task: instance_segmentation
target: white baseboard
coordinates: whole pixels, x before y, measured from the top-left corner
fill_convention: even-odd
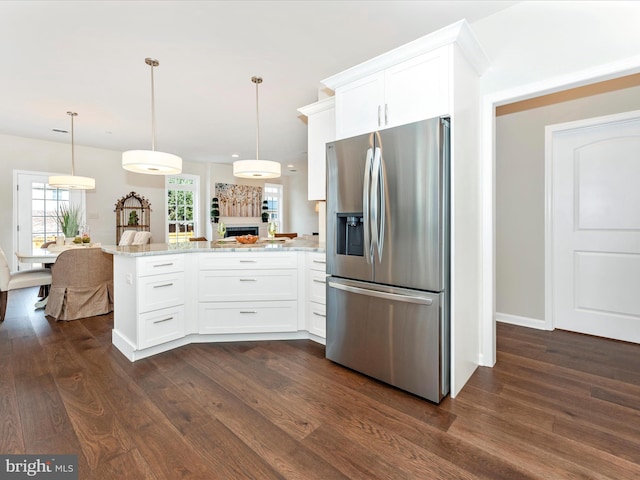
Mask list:
[[[548,330],[545,320],[519,316],[509,314],[505,314],[496,312],[495,317],[495,321],[515,325],[537,329],[542,330]]]

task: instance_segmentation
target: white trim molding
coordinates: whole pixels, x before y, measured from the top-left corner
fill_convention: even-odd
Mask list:
[[[514,315],[496,312],[495,317],[496,322],[498,322],[542,330],[551,330],[554,328],[548,328],[546,321],[544,320]]]

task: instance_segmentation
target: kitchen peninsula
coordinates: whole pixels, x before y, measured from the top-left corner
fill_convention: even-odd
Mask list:
[[[325,251],[315,238],[274,241],[259,241],[255,244],[245,245],[233,242],[191,242],[176,244],[153,244],[123,247],[103,246],[101,250],[114,255],[114,325],[111,341],[131,362],[191,343],[262,340],[311,339],[324,344]]]

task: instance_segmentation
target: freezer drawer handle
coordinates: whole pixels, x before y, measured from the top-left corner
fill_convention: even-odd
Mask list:
[[[431,299],[409,295],[389,293],[366,289],[333,282],[329,282],[329,286],[341,290],[352,293],[361,294],[378,298],[387,299],[391,300],[425,305],[429,306],[433,303]]]

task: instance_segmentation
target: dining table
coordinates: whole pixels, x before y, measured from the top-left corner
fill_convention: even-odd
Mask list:
[[[20,263],[39,264],[50,264],[55,263],[56,259],[60,252],[51,251],[47,249],[36,248],[28,252],[16,252],[16,255]]]

